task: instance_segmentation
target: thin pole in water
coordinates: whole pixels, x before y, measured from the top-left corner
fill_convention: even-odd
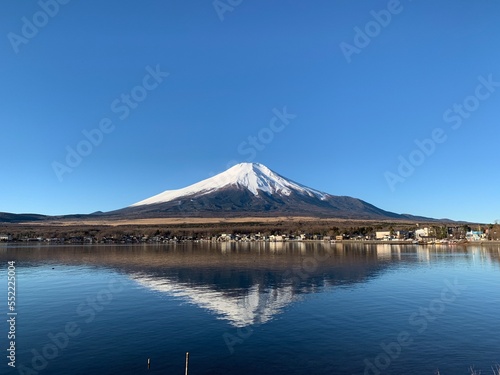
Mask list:
[[[150,358],[148,358],[147,363],[147,368],[150,369],[150,361],[151,363]]]
[[[186,352],[186,358],[185,371],[185,375],[188,375],[188,371],[189,357],[189,352]]]

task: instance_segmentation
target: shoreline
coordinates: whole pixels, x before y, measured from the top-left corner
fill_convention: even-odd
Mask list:
[[[309,239],[301,240],[296,239],[292,240],[275,241],[265,240],[234,240],[220,241],[208,239],[171,239],[160,241],[143,240],[141,241],[120,241],[122,240],[104,242],[100,241],[61,241],[58,239],[44,239],[42,240],[33,238],[29,240],[0,241],[0,246],[4,245],[13,244],[17,245],[21,244],[30,245],[41,244],[49,246],[52,245],[58,245],[62,246],[67,245],[126,245],[163,245],[181,243],[202,243],[225,244],[236,244],[267,243],[271,244],[304,243],[319,243],[335,245],[353,244],[370,245],[390,245],[388,246],[402,245],[422,247],[431,247],[444,248],[462,246],[477,246],[500,245],[500,240],[490,240],[450,243],[424,243],[426,242],[414,243],[412,241],[400,240],[393,240],[389,241],[377,240],[320,240]]]
[[[272,218],[252,217],[242,218],[192,218],[146,219],[127,221],[79,221],[20,223],[0,223],[0,241],[15,242],[82,243],[158,243],[192,241],[248,242],[259,241],[277,242],[286,241],[319,241],[323,242],[395,245],[415,245],[408,238],[415,238],[417,228],[429,228],[430,236],[421,237],[429,242],[419,244],[429,246],[453,246],[465,243],[466,233],[477,226],[442,221],[437,223],[414,222],[332,219],[305,217],[276,217]],[[500,225],[477,225],[478,230],[483,230],[489,239],[469,243],[473,245],[484,244],[500,244],[497,233],[500,233]],[[381,231],[388,238],[388,233],[399,240],[377,239]],[[447,239],[450,243],[439,243]],[[455,238],[459,242],[451,242]]]

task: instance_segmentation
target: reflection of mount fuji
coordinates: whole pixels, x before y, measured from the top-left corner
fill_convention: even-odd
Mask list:
[[[377,274],[384,265],[376,261],[380,255],[376,252],[366,255],[360,265],[350,256],[346,257],[344,250],[331,245],[298,243],[296,244],[253,244],[262,248],[258,255],[250,253],[231,254],[225,257],[239,262],[231,267],[223,266],[219,261],[212,263],[208,258],[205,267],[196,263],[191,267],[185,264],[163,269],[130,273],[129,277],[146,288],[179,298],[208,311],[236,327],[242,327],[269,322],[287,306],[300,299],[302,295],[316,292],[326,287],[361,282]],[[280,253],[271,253],[279,247]]]
[[[260,324],[268,322],[286,306],[290,304],[297,298],[292,291],[292,286],[288,286],[272,288],[263,288],[257,284],[254,285],[239,296],[230,296],[221,291],[216,290],[201,286],[192,286],[174,281],[167,278],[160,278],[137,274],[130,277],[140,284],[148,288],[182,298],[194,304],[215,314],[219,317],[228,321],[233,325],[237,327],[243,327],[251,325]]]

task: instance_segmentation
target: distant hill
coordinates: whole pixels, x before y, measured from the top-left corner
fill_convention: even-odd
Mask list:
[[[0,212],[0,222],[9,223],[28,222],[45,220],[48,217],[44,215],[34,214],[16,214],[10,213]]]

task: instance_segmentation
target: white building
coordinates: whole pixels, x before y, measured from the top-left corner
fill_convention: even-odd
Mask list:
[[[425,227],[427,228],[419,229],[418,228],[415,232],[415,239],[417,240],[421,240],[423,236],[424,237],[428,237],[429,235],[429,228]]]
[[[481,231],[471,231],[466,233],[466,239],[469,241],[479,241],[483,239],[485,239],[485,234]]]
[[[0,241],[10,241],[12,240],[12,236],[10,235],[4,234],[0,234]]]
[[[377,240],[381,240],[390,238],[391,234],[391,232],[389,231],[377,231],[376,234],[376,238]]]

